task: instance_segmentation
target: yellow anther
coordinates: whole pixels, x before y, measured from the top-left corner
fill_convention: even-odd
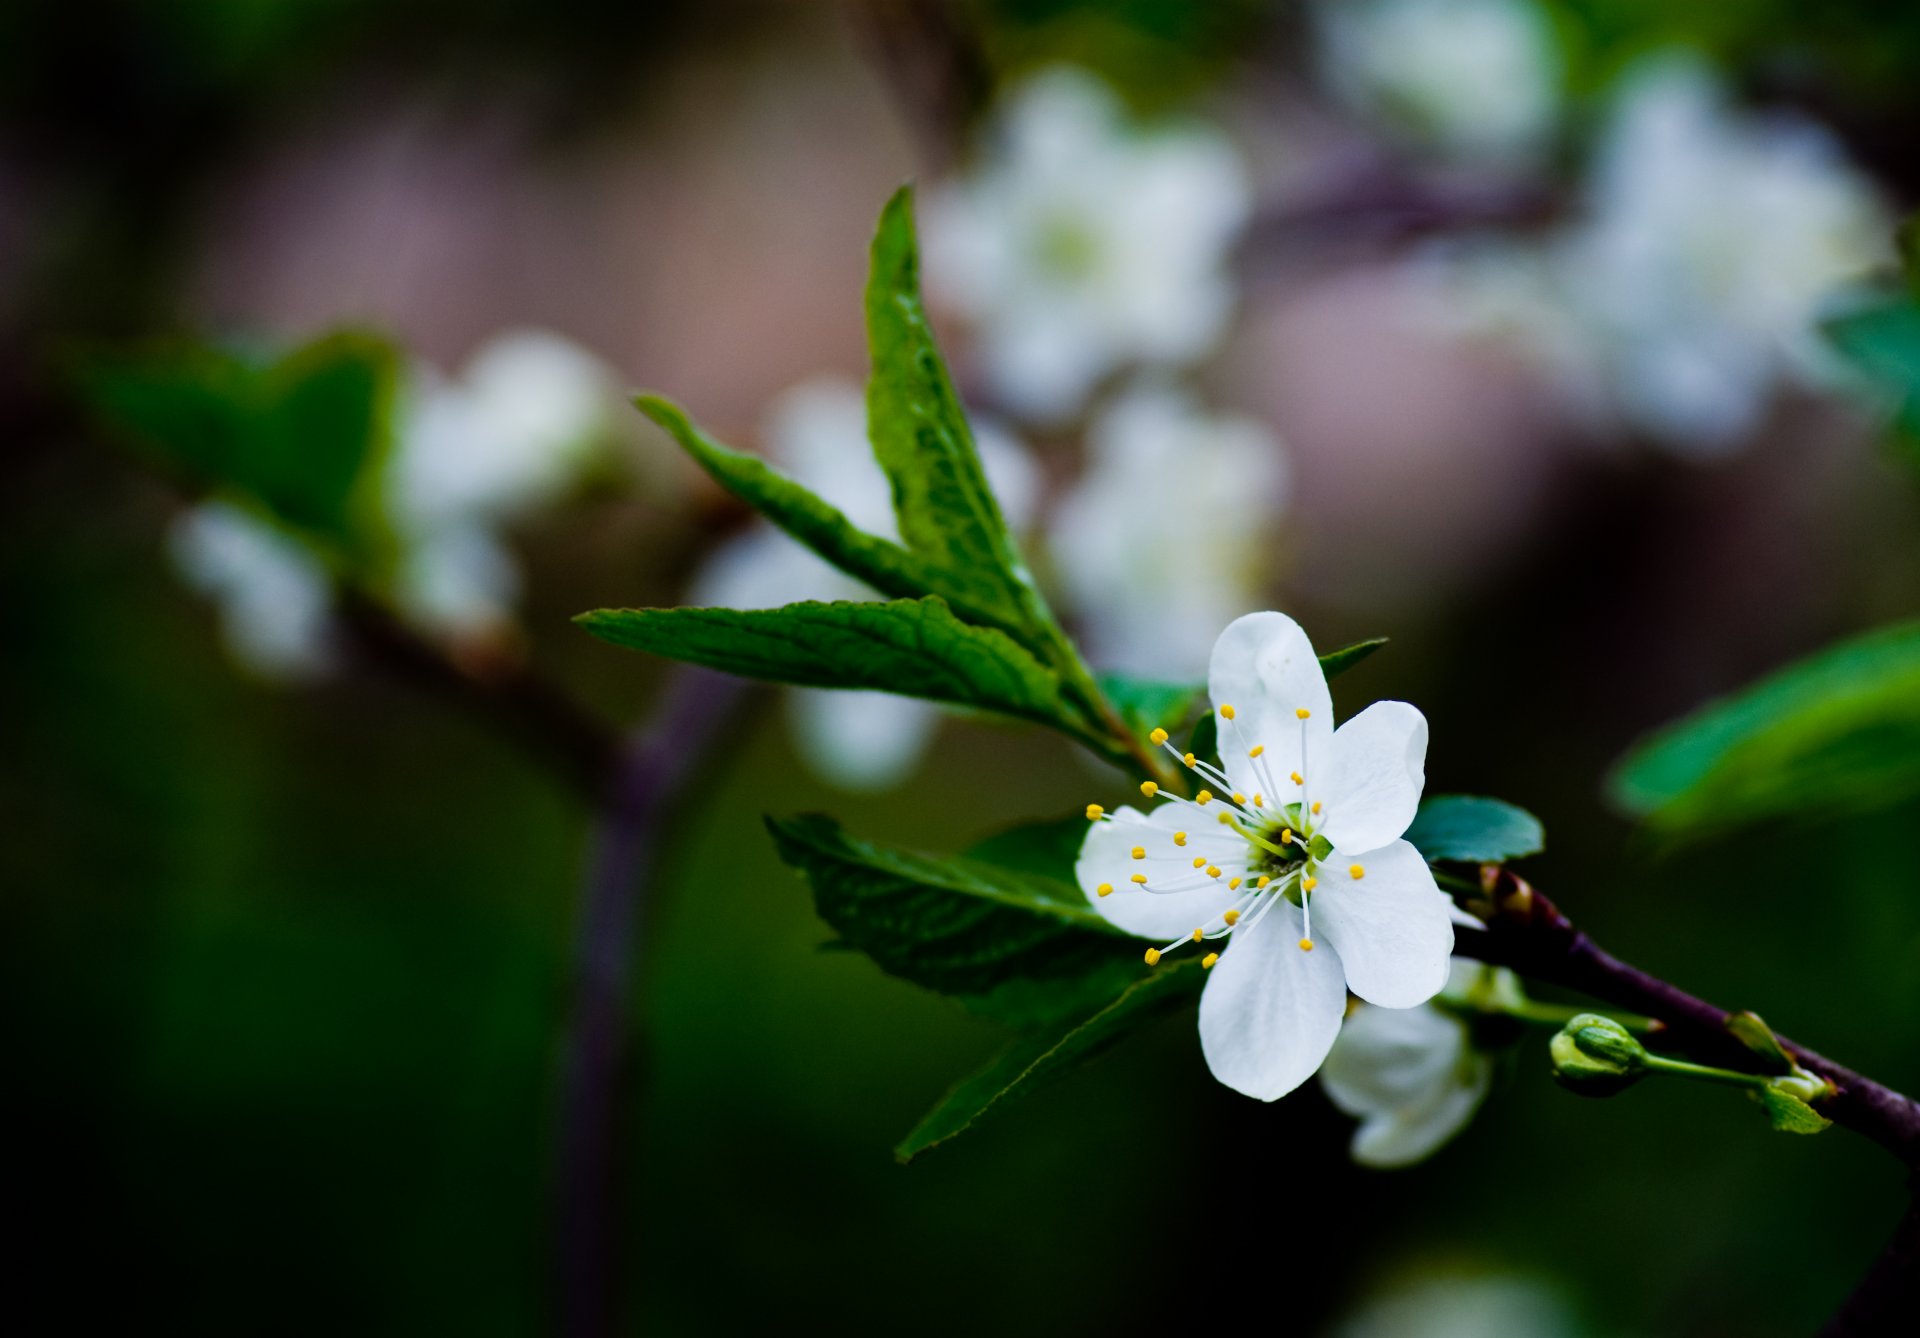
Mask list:
[[[1168,737],[1167,731],[1162,728],[1156,728],[1151,733],[1149,737],[1151,742],[1155,747],[1165,743]]]
[[[1240,918],[1240,912],[1235,909],[1230,909],[1224,912],[1223,917],[1224,923],[1230,927],[1236,924]]]
[[[1154,966],[1158,964],[1162,955],[1159,949],[1150,948],[1145,951],[1144,956],[1145,963],[1150,966]]]
[[[1311,804],[1311,812],[1316,815],[1320,814],[1322,807],[1322,802],[1316,801]]]
[[[1243,879],[1237,876],[1229,880],[1228,886],[1230,890],[1237,890],[1242,884]]]
[[[1101,883],[1096,890],[1097,896],[1104,897],[1111,895],[1113,891],[1111,883]]]
[[[1143,781],[1140,785],[1140,791],[1143,796],[1150,798],[1155,796],[1159,787],[1154,781]]]
[[[1311,713],[1309,709],[1303,707],[1301,708],[1296,708],[1296,717],[1301,720],[1309,718]]]
[[[1222,872],[1219,866],[1209,865],[1206,870],[1209,877],[1214,878],[1220,877]]]
[[[1204,969],[1211,969],[1219,960],[1219,953],[1208,953],[1202,960],[1202,965]]]
[[[1140,846],[1132,847],[1131,855],[1133,859],[1140,860],[1146,858],[1146,851],[1144,847]]]
[[[1264,745],[1257,745],[1248,751],[1249,758],[1256,758],[1262,755],[1264,751]]]
[[[1280,836],[1280,840],[1282,844],[1290,844],[1293,840],[1293,831],[1289,828],[1283,827]]]
[[[1218,820],[1221,825],[1226,825],[1231,826],[1233,823],[1233,815],[1229,812],[1223,811],[1218,816]]]
[[[1183,831],[1176,831],[1173,836],[1174,843],[1178,846],[1184,846],[1187,841],[1187,833]]]
[[[1196,768],[1196,755],[1191,752],[1183,754],[1183,763],[1190,768]]]
[[[1264,796],[1260,793],[1256,792],[1253,802],[1255,807],[1260,808],[1264,808]]]
[[[1206,857],[1202,856],[1196,856],[1193,860],[1192,867],[1196,869],[1203,868],[1206,864]]]
[[[1272,880],[1270,876],[1263,875],[1258,877],[1256,884],[1256,889],[1262,889],[1268,886]]]
[[[1291,773],[1290,778],[1293,784],[1300,785],[1304,783],[1301,774],[1296,771]]]
[[[1235,718],[1235,710],[1233,706],[1229,704],[1222,704],[1219,708],[1219,714],[1224,718],[1230,721]]]
[[[1310,892],[1317,887],[1318,879],[1311,877],[1305,877],[1302,883],[1303,889]]]
[[[1203,806],[1211,801],[1214,797],[1209,791],[1202,789],[1195,795],[1195,804]]]
[[[1191,937],[1194,942],[1198,943],[1204,940],[1204,927],[1196,927],[1192,932]]]
[[[1235,792],[1233,797],[1234,803],[1244,806],[1247,804],[1247,798],[1243,793]]]
[[[1086,806],[1085,814],[1087,819],[1091,821],[1096,821],[1104,814],[1104,810],[1102,806],[1097,804],[1090,804]]]
[[[1357,863],[1351,865],[1348,871],[1351,878],[1358,880],[1364,878],[1365,874],[1365,869],[1361,864]]]
[[[1131,876],[1131,881],[1135,884],[1143,886],[1148,882],[1146,874],[1136,874]]]
[[[1314,944],[1312,940],[1308,938],[1302,938],[1298,944],[1301,951],[1312,951]]]

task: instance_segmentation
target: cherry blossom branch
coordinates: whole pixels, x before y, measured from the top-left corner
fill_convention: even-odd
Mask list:
[[[1461,955],[1513,969],[1525,976],[1574,989],[1599,1000],[1655,1018],[1666,1025],[1663,1041],[1706,1062],[1752,1069],[1752,1054],[1726,1029],[1730,1013],[1607,953],[1574,924],[1551,900],[1508,870],[1490,866],[1483,874],[1484,897],[1468,899],[1468,909],[1481,916],[1488,929],[1456,929],[1456,951]],[[1779,1042],[1801,1066],[1835,1084],[1836,1092],[1818,1105],[1821,1114],[1879,1144],[1911,1169],[1920,1169],[1920,1103],[1782,1036]]]
[[[1665,1024],[1662,1040],[1701,1059],[1750,1069],[1753,1057],[1728,1029],[1729,1013],[1602,950],[1549,899],[1508,870],[1491,865],[1483,869],[1479,895],[1465,898],[1466,908],[1487,922],[1487,930],[1457,928],[1455,949],[1461,955],[1510,968],[1528,977],[1571,988],[1607,1003],[1645,1013]],[[1912,1317],[1920,1311],[1920,1103],[1781,1036],[1776,1039],[1799,1065],[1834,1084],[1834,1094],[1818,1103],[1819,1113],[1884,1147],[1908,1168],[1913,1195],[1891,1241],[1821,1332],[1824,1338],[1862,1338],[1911,1332]]]
[[[584,1338],[620,1333],[618,1279],[624,1233],[620,1216],[623,1127],[620,1119],[634,1057],[628,1017],[646,935],[647,896],[662,853],[661,833],[715,752],[709,746],[731,717],[746,684],[712,671],[680,666],[668,681],[646,726],[630,735],[609,778],[599,813],[575,942],[573,1005],[563,1042],[558,1125],[556,1276],[559,1332]]]

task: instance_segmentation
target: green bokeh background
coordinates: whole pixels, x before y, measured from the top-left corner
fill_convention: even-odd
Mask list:
[[[759,40],[781,21],[754,7],[194,4],[106,6],[90,49],[56,6],[25,6],[7,18],[6,124],[67,154],[90,190],[7,341],[0,589],[9,629],[0,682],[9,722],[0,774],[0,1004],[8,1024],[22,1312],[32,1332],[133,1325],[196,1333],[524,1333],[548,1327],[555,1073],[588,819],[543,770],[465,715],[373,674],[291,691],[249,683],[219,651],[210,615],[155,558],[173,498],[110,451],[60,395],[49,354],[66,337],[167,329],[182,203],[236,137],[266,133],[303,91],[435,46],[434,65],[480,79],[508,64],[577,89],[570,116],[683,50]],[[1728,1092],[1654,1083],[1604,1105],[1570,1098],[1529,1052],[1474,1126],[1434,1162],[1402,1175],[1364,1173],[1344,1160],[1347,1125],[1314,1091],[1263,1108],[1209,1081],[1187,1022],[1173,1022],[908,1169],[888,1149],[950,1081],[993,1049],[994,1029],[837,951],[755,825],[757,812],[833,808],[858,831],[936,850],[1119,790],[1046,737],[956,722],[913,782],[878,801],[831,793],[796,760],[772,698],[759,698],[679,828],[649,911],[646,975],[631,1020],[643,1046],[620,1192],[632,1222],[621,1277],[636,1328],[675,1335],[824,1327],[850,1332],[1127,1332],[1206,1319],[1218,1304],[1270,1305],[1277,1332],[1312,1332],[1411,1260],[1523,1269],[1558,1278],[1598,1332],[1770,1335],[1809,1332],[1880,1247],[1903,1193],[1882,1153],[1847,1134],[1789,1140]],[[1920,808],[1674,852],[1648,849],[1601,809],[1599,777],[1636,733],[1771,662],[1915,607],[1920,511],[1897,463],[1870,461],[1783,541],[1809,553],[1795,615],[1663,587],[1668,558],[1700,514],[1739,508],[1742,484],[1784,466],[1777,453],[1709,475],[1605,464],[1509,575],[1406,629],[1307,617],[1323,645],[1387,631],[1396,643],[1336,685],[1341,712],[1392,695],[1418,701],[1434,724],[1430,788],[1501,794],[1542,815],[1550,847],[1527,871],[1615,951],[1910,1091],[1920,1089]],[[638,559],[581,575],[568,534],[536,536],[530,626],[538,658],[619,720],[639,715],[658,672],[572,631],[566,616],[595,603],[673,602],[679,572]],[[1232,42],[1168,4],[1011,6],[991,16],[1001,50],[1173,43],[1204,71]],[[1880,69],[1920,70],[1910,31],[1834,6],[1799,40],[1830,87],[1859,76],[1861,125],[1895,116]],[[1732,55],[1780,46],[1777,5],[1729,37],[1720,5],[1680,7]],[[1265,10],[1238,5],[1230,39],[1271,31]],[[1625,28],[1650,7],[1580,5]],[[112,107],[145,114],[144,129],[110,134]],[[157,189],[143,227],[124,208]]]

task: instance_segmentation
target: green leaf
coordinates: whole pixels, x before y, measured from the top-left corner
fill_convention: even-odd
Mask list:
[[[1493,798],[1445,794],[1424,799],[1405,836],[1429,863],[1444,861],[1497,863],[1539,853],[1545,843],[1541,822],[1525,810]]]
[[[1124,723],[1138,736],[1146,736],[1155,728],[1175,729],[1184,723],[1205,696],[1205,684],[1182,684],[1107,673],[1097,679],[1099,687],[1118,711]]]
[[[849,836],[829,817],[809,815],[790,819],[767,819],[781,858],[804,876],[812,891],[817,912],[845,942],[862,950],[888,973],[951,996],[977,1011],[1021,1026],[1085,1013],[1114,997],[1144,970],[1135,944],[1095,912],[1075,885],[968,858],[934,856],[877,845]]]
[[[1060,699],[1058,677],[1002,632],[961,623],[937,595],[921,599],[884,602],[805,602],[759,611],[712,608],[601,610],[580,615],[575,620],[596,636],[620,646],[767,681],[819,687],[879,690],[983,709],[1070,729],[1074,727]]]
[[[857,528],[839,510],[755,456],[735,451],[703,433],[676,404],[655,395],[641,395],[634,400],[639,410],[668,432],[715,481],[819,556],[883,594],[904,599],[939,593],[964,617],[994,623],[1000,615],[993,609],[972,606],[964,582],[950,580],[943,569],[896,543]]]
[[[1082,814],[1072,814],[1065,817],[1021,824],[987,837],[964,851],[967,857],[1018,871],[1047,877],[1059,882],[1073,883],[1075,864],[1089,828],[1089,820]]]
[[[1610,794],[1621,807],[1663,833],[1704,833],[1771,818],[1806,819],[1888,807],[1920,792],[1920,623],[1907,623],[1849,640],[1783,669],[1727,699],[1708,706],[1638,744],[1616,768],[1610,780]]]
[[[1750,1011],[1742,1011],[1728,1016],[1726,1028],[1738,1041],[1759,1058],[1767,1069],[1776,1074],[1791,1074],[1797,1070],[1797,1065],[1780,1044],[1772,1030],[1757,1014]]]
[[[906,546],[941,570],[952,594],[1003,625],[1026,631],[1022,638],[1037,647],[1046,640],[1041,624],[1050,624],[986,478],[968,423],[930,329],[920,294],[918,249],[913,224],[911,187],[902,187],[884,207],[873,242],[865,308],[873,369],[868,388],[868,430],[875,455],[890,481],[900,533]]]
[[[1886,391],[1898,407],[1897,418],[1900,429],[1909,439],[1920,438],[1920,300],[1907,298],[1843,316],[1827,323],[1825,332],[1845,356]]]
[[[1324,673],[1329,680],[1356,666],[1388,643],[1388,638],[1381,637],[1361,641],[1318,657]]]
[[[96,409],[123,430],[147,457],[195,486],[241,494],[295,528],[363,554],[383,541],[378,502],[379,464],[390,443],[392,401],[399,368],[393,347],[368,335],[334,334],[310,343],[269,364],[256,363],[202,344],[163,346],[138,354],[96,358],[82,372],[82,387]]]
[[[1832,1122],[1803,1100],[1774,1086],[1766,1086],[1754,1090],[1751,1095],[1766,1111],[1772,1128],[1776,1131],[1795,1134],[1817,1134],[1830,1127]]]
[[[1198,995],[1205,973],[1195,958],[1139,978],[1114,1000],[1085,1019],[1065,1026],[1030,1032],[1014,1040],[985,1067],[958,1083],[909,1133],[895,1149],[896,1158],[904,1163],[970,1129],[988,1114],[1100,1054],[1122,1040],[1188,1004]]]

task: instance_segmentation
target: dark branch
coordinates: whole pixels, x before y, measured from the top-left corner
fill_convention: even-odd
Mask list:
[[[574,946],[573,1005],[563,1043],[558,1129],[556,1274],[560,1332],[575,1338],[601,1338],[621,1331],[618,1283],[624,1239],[619,1213],[626,1134],[621,1120],[635,1058],[629,1017],[645,940],[646,896],[662,852],[660,839],[678,804],[694,790],[712,747],[746,686],[741,681],[709,671],[680,666],[668,681],[646,727],[632,735],[621,751],[601,801]]]
[[[1550,900],[1507,870],[1488,868],[1482,881],[1487,897],[1468,906],[1488,923],[1488,930],[1457,929],[1455,950],[1462,955],[1509,967],[1529,977],[1570,988],[1626,1010],[1645,1014],[1666,1024],[1665,1041],[1701,1061],[1737,1068],[1754,1069],[1754,1056],[1727,1030],[1728,1012],[1608,954],[1581,931]],[[1920,1167],[1920,1104],[1782,1036],[1781,1043],[1803,1067],[1835,1084],[1836,1094],[1818,1104],[1821,1112],[1835,1122],[1875,1141],[1911,1168]]]

